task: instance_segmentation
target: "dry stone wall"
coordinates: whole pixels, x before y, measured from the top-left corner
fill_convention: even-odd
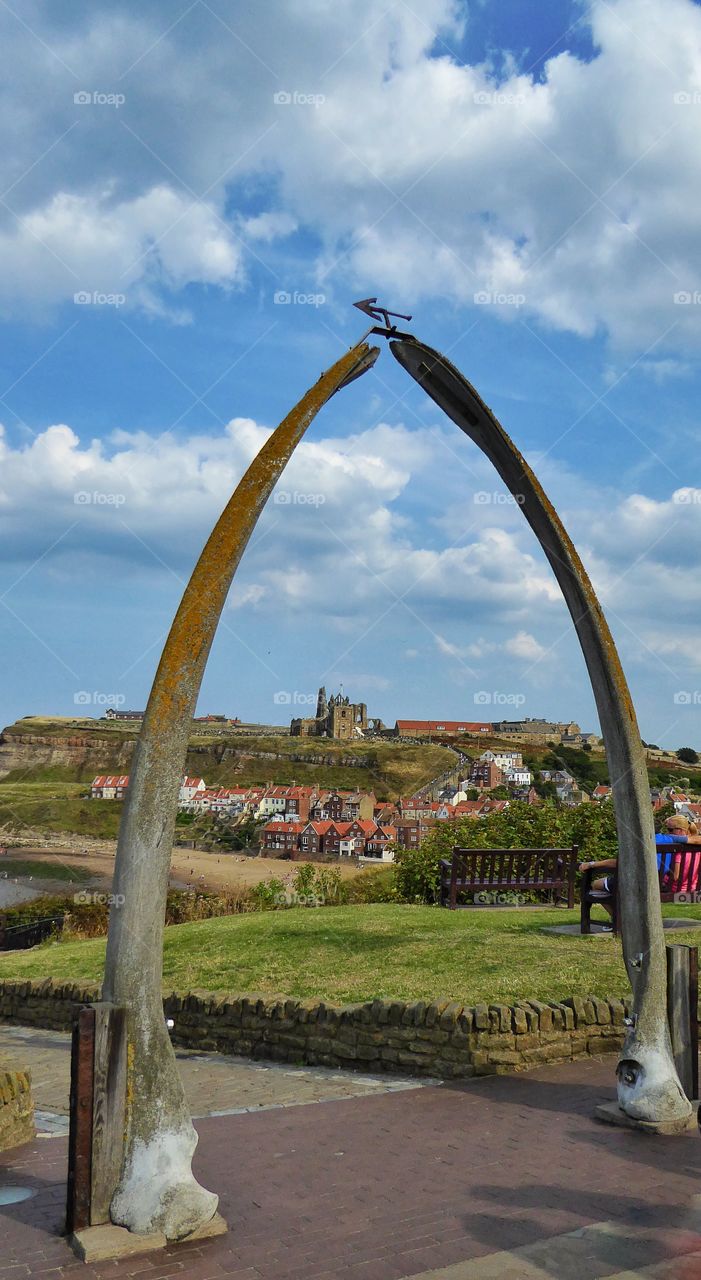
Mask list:
[[[11,1063],[0,1061],[0,1152],[34,1139],[35,1134],[34,1117],[30,1072],[18,1069]]]
[[[382,999],[336,1007],[323,1001],[250,994],[241,996],[195,991],[165,997],[164,1015],[174,1020],[173,1041],[178,1046],[292,1063],[450,1078],[515,1072],[544,1063],[559,1062],[615,1051],[622,1046],[629,1009],[627,1000],[573,997],[559,1002],[522,1001],[510,1006],[480,1004],[468,1007],[446,1000],[408,1002]],[[0,1020],[68,1031],[79,1007],[99,998],[98,985],[62,983],[49,979],[41,981],[0,981]]]

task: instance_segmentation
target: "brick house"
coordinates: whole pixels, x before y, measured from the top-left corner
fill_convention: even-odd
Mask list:
[[[342,820],[351,821],[358,819],[369,820],[373,818],[376,804],[376,796],[370,792],[366,793],[359,791],[345,795],[342,813]]]
[[[325,854],[336,857],[351,856],[363,853],[368,836],[375,833],[377,829],[375,822],[371,820],[355,820],[351,822],[344,822],[332,823],[324,839],[323,849]]]
[[[309,815],[310,821],[342,821],[345,801],[345,797],[337,791],[328,791],[320,793],[310,808]]]
[[[455,736],[461,734],[488,734],[492,732],[492,724],[483,722],[439,720],[397,720],[395,725],[394,736],[401,737],[418,738],[429,737],[436,735]]]
[[[472,763],[469,775],[470,786],[485,789],[491,789],[501,784],[505,778],[501,769],[491,761],[476,760]]]
[[[318,857],[325,852],[325,840],[328,833],[334,825],[331,820],[311,820],[303,826],[300,836],[299,846],[302,857],[307,856],[311,858]]]
[[[427,819],[411,819],[402,817],[396,820],[394,825],[397,832],[397,843],[403,848],[416,848],[420,845],[424,837],[436,824],[436,820],[431,818]]]
[[[293,785],[287,789],[285,813],[288,820],[304,823],[308,822],[311,805],[318,793],[311,787],[304,787]]]
[[[272,819],[263,826],[261,834],[261,855],[266,856],[294,859],[299,847],[299,840],[304,824],[300,822],[291,822]]]

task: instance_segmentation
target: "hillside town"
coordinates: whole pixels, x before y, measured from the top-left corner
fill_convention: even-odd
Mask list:
[[[521,751],[487,750],[470,763],[458,785],[445,785],[434,799],[436,788],[429,784],[416,794],[390,802],[378,800],[372,791],[333,789],[292,783],[210,788],[203,777],[182,776],[178,800],[178,812],[196,817],[210,816],[235,826],[248,819],[256,823],[261,856],[297,860],[327,860],[346,857],[373,864],[393,862],[397,848],[417,848],[436,824],[466,818],[479,819],[508,808],[513,800],[536,806],[544,803],[538,785],[550,784],[554,798],[564,807],[611,802],[611,786],[601,783],[586,793],[566,769],[541,769],[535,774],[524,765]],[[701,805],[675,786],[649,790],[653,811],[671,804],[675,812],[694,821],[701,821]],[[97,775],[93,780],[90,793],[93,800],[124,800],[129,786],[129,775]]]

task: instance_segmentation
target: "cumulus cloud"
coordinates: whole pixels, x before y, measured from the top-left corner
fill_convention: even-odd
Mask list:
[[[500,654],[523,663],[537,662],[569,625],[559,589],[522,516],[509,529],[472,521],[458,538],[427,545],[427,526],[414,522],[412,500],[418,484],[423,507],[442,509],[454,485],[464,490],[464,478],[446,477],[433,430],[379,425],[342,440],[323,438],[303,443],[295,454],[261,520],[241,568],[230,604],[239,613],[285,611],[286,617],[316,615],[344,629],[377,624],[388,613],[418,619],[438,652],[467,666],[496,661]],[[240,417],[219,433],[184,440],[118,431],[107,441],[82,441],[68,425],[50,426],[28,445],[14,448],[0,436],[0,507],[8,534],[1,547],[14,572],[57,546],[52,558],[80,553],[87,573],[107,556],[114,562],[113,574],[185,574],[245,468],[269,434],[266,426]],[[597,511],[593,494],[582,484],[585,504],[570,527],[605,606],[642,637],[652,604],[674,610],[675,635],[683,640],[701,600],[701,490],[678,489],[662,500],[602,493]],[[552,466],[549,486],[556,501],[577,479],[568,474],[561,485]]]
[[[113,306],[138,307],[159,313],[163,310],[162,293],[174,294],[192,281],[231,287],[243,281],[242,251],[237,241],[211,208],[189,200],[163,184],[132,200],[114,203],[107,192],[89,196],[58,192],[44,205],[31,210],[17,222],[0,229],[0,304],[8,312],[19,305],[37,308],[66,299],[85,305],[111,297]]]
[[[698,349],[700,235],[696,209],[701,163],[697,142],[701,95],[701,13],[693,0],[593,0],[581,21],[589,24],[593,54],[555,53],[538,73],[522,69],[515,58],[469,65],[454,53],[467,10],[451,0],[423,0],[421,5],[380,0],[359,24],[352,0],[328,6],[311,0],[277,8],[274,24],[264,6],[236,12],[196,4],[175,19],[166,4],[91,7],[90,24],[48,12],[35,0],[25,16],[37,39],[5,13],[7,79],[3,155],[8,190],[0,230],[0,296],[9,305],[38,299],[50,302],[124,278],[135,304],[154,308],[160,295],[192,281],[227,286],[242,282],[245,263],[278,274],[270,249],[298,226],[318,236],[317,277],[327,291],[337,283],[390,290],[397,299],[442,298],[495,311],[507,322],[528,314],[555,328],[586,336],[605,329],[617,343]],[[652,377],[665,378],[680,373],[659,353],[646,367]],[[98,101],[118,89],[125,100],[117,109]],[[251,183],[258,193],[256,212],[249,211]]]
[[[248,625],[265,634],[300,634],[311,625],[320,644],[319,621],[335,670],[361,688],[355,669],[366,670],[376,647],[401,654],[419,670],[448,667],[451,686],[461,690],[517,688],[527,699],[528,713],[543,714],[543,699],[554,686],[560,700],[579,699],[586,681],[569,617],[552,574],[521,515],[509,529],[475,522],[456,540],[415,518],[414,499],[419,492],[421,516],[433,507],[438,513],[465,479],[446,475],[434,429],[381,425],[341,440],[324,437],[301,444],[262,516],[240,568],[225,617],[237,633]],[[82,440],[68,424],[50,426],[30,444],[15,448],[0,436],[0,510],[7,533],[1,545],[5,599],[17,610],[26,590],[80,578],[83,592],[128,591],[180,590],[214,522],[249,462],[269,434],[266,425],[241,417],[219,432],[183,439],[118,431],[108,441]],[[655,697],[668,699],[671,716],[674,692],[698,685],[698,611],[701,604],[701,504],[697,489],[679,489],[656,501],[609,491],[598,496],[582,482],[583,507],[567,521],[612,624],[627,669],[654,677]],[[551,466],[547,486],[559,507],[578,479]]]
[[[546,649],[537,641],[535,637],[524,630],[520,630],[504,643],[504,651],[511,656],[530,662],[537,662],[546,655]]]

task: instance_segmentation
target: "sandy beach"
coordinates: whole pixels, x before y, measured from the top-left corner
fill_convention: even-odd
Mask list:
[[[290,861],[246,856],[240,853],[210,853],[174,847],[171,862],[171,886],[179,889],[191,884],[214,890],[234,890],[253,885],[275,876],[286,881],[294,875],[297,864]],[[0,856],[0,886],[11,884],[1,879],[3,858],[36,864],[38,879],[42,862],[56,863],[61,861],[88,872],[97,887],[110,888],[114,865],[115,846],[104,843],[104,847],[91,848],[83,852],[74,848],[7,848],[7,852]],[[67,890],[67,882],[54,881],[44,892],[59,893]],[[345,876],[355,874],[355,865],[340,866],[341,873]]]

